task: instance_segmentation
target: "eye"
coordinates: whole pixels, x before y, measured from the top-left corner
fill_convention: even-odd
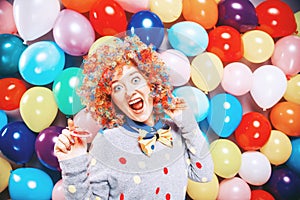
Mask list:
[[[140,77],[136,77],[132,79],[132,83],[134,84],[138,84],[140,81],[141,80]]]
[[[122,90],[123,86],[121,85],[118,85],[114,86],[113,90],[114,88],[114,92],[118,92],[118,91]]]

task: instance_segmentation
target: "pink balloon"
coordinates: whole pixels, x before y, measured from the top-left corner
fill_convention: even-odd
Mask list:
[[[132,13],[135,13],[142,10],[149,10],[149,0],[136,0],[132,1],[124,0],[114,0],[118,3],[119,3],[124,10]]]
[[[17,30],[13,15],[13,8],[12,4],[11,4],[7,1],[0,0],[0,20],[1,24],[0,29],[0,34],[6,33],[10,34],[14,34],[18,31]]]
[[[300,37],[295,35],[290,35],[282,38],[278,40],[275,44],[274,52],[271,58],[271,60],[272,64],[278,67],[283,70],[285,74],[291,76],[295,75],[300,72],[300,56],[299,58],[300,52]]]
[[[74,119],[74,124],[80,128],[81,129],[85,130],[90,133],[91,133],[91,136],[87,138],[87,142],[89,143],[92,142],[92,141],[101,128],[101,126],[92,118],[90,114],[86,109],[82,109],[75,115],[73,121]]]
[[[238,177],[232,177],[234,178],[226,179],[222,180],[219,185],[219,191],[217,199],[220,200],[249,200],[251,196],[251,191],[250,187],[245,181]]]
[[[93,28],[91,24],[87,18],[81,14],[75,11],[69,9],[65,9],[60,12],[56,22],[53,28],[53,34],[55,42],[67,53],[74,56],[81,56],[87,53],[89,49],[95,40],[95,33]]]
[[[181,86],[185,84],[189,81],[190,77],[191,70],[190,69],[190,64],[189,60],[186,55],[179,51],[174,49],[168,49],[160,54],[159,56],[165,63],[169,71],[168,71],[170,79],[170,83],[174,86]]]
[[[52,200],[65,200],[64,192],[63,183],[62,179],[58,180],[60,181],[57,181],[52,190]]]
[[[236,96],[240,96],[245,94],[251,90],[253,80],[252,76],[252,72],[248,66],[243,63],[238,62],[234,62],[225,66],[223,73],[223,77],[221,83],[222,86],[225,91],[231,94]]]

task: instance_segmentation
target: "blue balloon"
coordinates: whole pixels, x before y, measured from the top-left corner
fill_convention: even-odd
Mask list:
[[[168,31],[168,39],[170,43],[173,48],[182,52],[187,56],[195,56],[205,51],[208,45],[208,40],[209,40],[207,31],[199,24],[195,22],[189,21],[183,21],[175,24],[171,26],[171,27]]]
[[[8,119],[6,113],[2,110],[0,110],[0,130],[8,123]]]
[[[6,157],[12,161],[13,161],[18,164],[23,164],[28,162],[32,157],[35,151],[35,144],[36,134],[29,129],[24,122],[20,121],[14,121],[16,122],[11,122],[6,125],[1,129],[0,136],[0,150]]]
[[[14,74],[18,72],[18,64],[20,56],[27,47],[28,46],[23,43],[24,42],[21,38],[15,35],[11,34],[0,34],[0,75],[10,75]]]
[[[133,15],[128,23],[127,27],[127,31],[128,31],[130,35],[136,35],[140,37],[141,41],[142,41],[148,45],[150,44],[154,45],[154,48],[158,49],[160,46],[163,40],[164,36],[164,25],[159,16],[152,12],[150,11],[144,10],[138,12]]]
[[[220,136],[225,138],[230,136],[232,134],[239,124],[242,118],[243,110],[242,111],[242,106],[238,99],[232,95],[224,93],[220,93],[212,97],[210,101],[210,107],[207,118],[209,124],[216,134]]]
[[[290,156],[287,162],[286,163],[287,166],[292,169],[300,176],[300,138],[295,138],[291,140],[292,147],[292,151]]]
[[[64,67],[65,63],[65,53],[55,42],[51,41],[41,41],[33,44],[28,47],[22,54],[19,61],[19,71],[24,80],[31,84],[36,85],[45,85],[50,83],[54,81],[58,74],[60,74]]]
[[[180,97],[184,98],[186,102],[192,110],[193,110],[196,121],[199,122],[206,118],[208,113],[209,107],[209,102],[208,98],[202,91],[197,88],[190,86],[182,86],[184,87],[179,87],[175,89],[174,88],[173,95],[176,97]]]
[[[36,168],[19,168],[12,171],[9,180],[8,186],[11,199],[18,200],[50,200],[52,195],[53,186],[53,182],[51,178],[48,174],[41,170]]]

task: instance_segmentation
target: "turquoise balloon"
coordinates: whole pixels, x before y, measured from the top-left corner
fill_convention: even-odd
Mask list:
[[[295,138],[291,140],[292,147],[292,151],[290,156],[286,164],[289,168],[293,170],[300,176],[300,164],[299,166],[300,160],[300,138]]]
[[[207,119],[210,126],[216,134],[220,136],[221,137],[227,138],[228,137],[232,134],[239,124],[242,118],[243,110],[242,111],[242,106],[238,99],[232,95],[224,93],[221,93],[214,96],[210,99],[210,108],[208,112]]]
[[[182,86],[184,87],[179,87],[175,89],[174,88],[173,95],[176,97],[184,98],[186,102],[193,111],[196,121],[199,122],[206,118],[208,113],[209,107],[209,101],[207,96],[202,91],[197,88],[190,86]]]
[[[53,186],[53,182],[51,178],[48,174],[41,170],[36,168],[17,168],[11,172],[8,185],[10,198],[14,200],[50,200],[52,195]]]
[[[54,96],[56,102],[60,111],[66,115],[73,115],[80,111],[84,106],[81,103],[80,97],[77,95],[76,90],[81,86],[83,77],[82,70],[81,68],[75,67],[70,67],[64,70],[58,75],[54,81],[52,88],[52,89]]]
[[[205,51],[208,45],[208,40],[209,40],[207,31],[199,24],[195,22],[187,21],[183,21],[175,24],[171,26],[168,30],[168,39],[170,43],[173,48],[182,52],[187,56],[195,56]]]
[[[0,110],[0,131],[6,124],[7,126],[8,120],[6,113],[2,110]]]
[[[19,37],[15,35],[9,34],[0,34],[0,75],[4,75],[5,76],[14,74],[18,72],[18,64],[20,57],[23,52],[27,47],[27,45],[23,44],[24,41]]]
[[[51,41],[40,41],[30,45],[21,55],[19,62],[19,71],[24,80],[33,85],[45,85],[53,82],[56,77],[60,74],[64,67],[65,63],[65,53],[55,42]]]

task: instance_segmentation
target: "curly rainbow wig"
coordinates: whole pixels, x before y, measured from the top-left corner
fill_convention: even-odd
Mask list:
[[[83,75],[84,75],[82,84],[77,91],[78,94],[81,98],[82,103],[91,114],[92,117],[104,128],[110,128],[124,124],[124,114],[120,113],[114,106],[111,97],[111,84],[114,72],[121,72],[123,66],[129,64],[133,64],[146,79],[150,87],[154,105],[154,116],[161,116],[163,112],[163,109],[170,109],[174,108],[173,102],[172,89],[173,89],[168,79],[169,79],[166,64],[158,57],[159,53],[155,51],[152,45],[147,45],[140,40],[138,36],[134,35],[135,36],[126,36],[123,40],[119,38],[114,38],[108,42],[101,44],[93,53],[86,56],[83,62]]]

